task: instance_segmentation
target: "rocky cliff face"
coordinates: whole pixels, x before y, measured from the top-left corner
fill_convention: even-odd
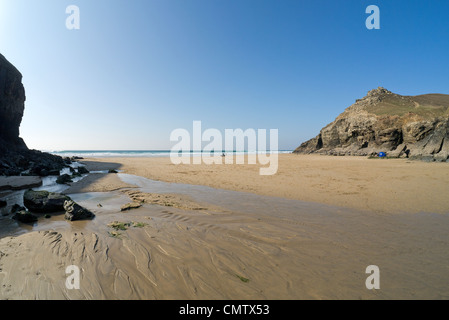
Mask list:
[[[416,96],[402,96],[391,92],[383,88],[379,88],[369,91],[366,97],[358,100],[337,117],[335,121],[323,128],[318,136],[304,143],[296,149],[294,153],[316,153],[332,155],[356,155],[365,156],[374,155],[384,151],[389,157],[407,157],[432,161],[447,161],[449,156],[449,95],[435,94]]]
[[[22,82],[22,74],[10,63],[6,60],[4,56],[0,54],[0,137],[0,142],[3,146],[8,145],[9,148],[26,148],[26,146],[21,138],[19,138],[19,129],[22,119],[24,111],[24,104],[26,99],[25,92]]]
[[[22,83],[22,74],[9,62],[0,53],[0,175],[6,175],[8,176],[24,174],[44,176],[63,168],[65,164],[62,158],[48,154],[33,150],[29,150],[24,142],[19,136],[19,130],[24,112],[24,105],[26,100],[24,87]]]

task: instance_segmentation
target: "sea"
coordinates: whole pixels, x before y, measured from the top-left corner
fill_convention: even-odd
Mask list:
[[[72,157],[93,158],[116,157],[169,157],[172,151],[170,150],[67,150],[63,151],[46,151],[49,153],[63,157]],[[256,151],[222,151],[217,154],[234,155],[248,155],[261,153]],[[184,156],[198,156],[204,154],[209,155],[214,152],[189,151],[191,152],[184,152]],[[268,151],[268,153],[279,154],[292,153],[294,150],[281,150],[277,151]]]

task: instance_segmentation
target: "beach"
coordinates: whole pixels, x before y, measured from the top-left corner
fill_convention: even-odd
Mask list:
[[[345,157],[280,155],[278,175],[259,177],[258,165],[172,165],[169,158],[106,158],[81,160],[91,171],[116,169],[120,173],[93,173],[75,184],[65,192],[78,203],[95,213],[96,217],[93,221],[67,222],[60,216],[39,220],[37,224],[0,239],[0,298],[5,299],[254,299],[449,299],[449,279],[447,268],[449,261],[447,233],[449,229],[448,203],[446,198],[449,182],[447,164]],[[365,285],[366,267],[376,264],[380,270],[380,290],[368,290]],[[80,290],[71,290],[66,287],[66,266],[77,265],[81,271]],[[140,203],[140,208],[121,212],[121,207],[129,202]]]
[[[322,203],[335,206],[385,213],[416,213],[423,212],[449,214],[449,168],[447,163],[429,163],[404,159],[369,159],[365,157],[341,157],[313,155],[279,154],[279,171],[273,176],[259,176],[260,165],[245,164],[241,165],[204,165],[173,165],[168,157],[150,157],[101,158],[95,159],[96,162],[115,163],[126,173],[142,176],[150,179],[176,183],[211,186],[215,188],[255,193],[260,195],[286,198],[309,202]]]
[[[448,1],[377,1],[373,5],[362,1],[134,1],[131,6],[121,2],[81,1],[73,3],[0,0],[0,29],[2,45],[0,52],[0,300],[152,300],[150,313],[182,316],[249,315],[269,307],[269,317],[280,319],[302,312],[296,300],[449,300],[449,58],[449,41]],[[271,300],[293,300],[289,307]],[[177,300],[173,303],[159,304],[159,300]]]

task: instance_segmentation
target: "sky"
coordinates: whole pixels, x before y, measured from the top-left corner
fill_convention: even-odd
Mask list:
[[[73,150],[168,150],[176,143],[169,140],[172,130],[182,128],[192,131],[193,121],[202,121],[203,129],[279,129],[279,149],[291,150],[318,134],[321,129],[370,90],[381,86],[401,95],[416,95],[430,93],[449,93],[449,1],[378,0],[106,0],[0,0],[0,52],[22,72],[27,99],[20,132],[29,148],[48,151]],[[76,5],[80,11],[80,30],[69,30],[66,26],[66,7]],[[365,10],[371,4],[380,8],[380,29],[367,30],[365,22],[369,15]]]

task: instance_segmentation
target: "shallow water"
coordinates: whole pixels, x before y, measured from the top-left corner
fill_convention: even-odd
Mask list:
[[[20,190],[16,191],[12,191],[1,199],[6,201],[8,205],[4,208],[0,208],[0,238],[7,236],[15,236],[33,231],[38,231],[63,227],[67,224],[62,217],[64,213],[52,215],[52,219],[46,219],[42,215],[36,214],[39,218],[38,222],[31,224],[25,224],[15,221],[10,214],[9,214],[14,203],[24,207],[23,197],[26,190]],[[42,177],[42,185],[38,187],[32,188],[32,190],[39,191],[45,191],[57,193],[63,193],[71,186],[63,184],[57,184],[56,181],[58,177],[56,176],[50,176],[46,177]],[[69,167],[61,169],[60,173],[61,175],[66,174],[72,174]],[[81,180],[87,176],[87,173],[79,177],[72,178],[73,184]],[[70,166],[75,169],[84,165],[74,162]]]
[[[137,186],[139,190],[146,193],[173,194],[187,195],[196,202],[217,206],[229,211],[262,215],[284,219],[290,219],[297,220],[300,215],[302,220],[315,219],[322,216],[322,224],[334,223],[341,224],[341,217],[353,217],[354,221],[363,220],[362,223],[366,223],[374,218],[378,220],[386,219],[390,221],[404,219],[404,214],[382,215],[371,212],[331,206],[323,204],[306,202],[276,197],[264,196],[244,192],[218,189],[206,186],[171,183],[157,181],[134,175],[119,173],[118,177],[125,183]],[[0,209],[0,237],[22,234],[28,232],[64,227],[67,223],[63,218],[63,214],[54,216],[50,219],[44,219],[41,215],[38,222],[32,225],[22,224],[12,219],[10,215],[6,215],[13,204],[23,205],[23,197],[25,190],[13,192],[3,198],[10,204],[5,208]],[[69,194],[72,199],[92,211],[97,211],[101,214],[105,213],[120,212],[121,205],[129,202],[129,198],[119,192],[89,192],[91,193]],[[423,219],[426,224],[436,224],[442,227],[449,226],[449,216],[429,213],[422,213],[413,215],[405,215],[407,221],[419,221]],[[57,177],[44,177],[42,186],[32,189],[36,190],[45,190],[51,192],[64,193],[70,186],[56,184]],[[72,179],[75,183],[88,175]]]
[[[338,299],[417,298],[449,299],[448,249],[449,216],[429,213],[411,214],[382,214],[241,192],[216,189],[209,187],[161,182],[126,174],[118,173],[120,179],[146,193],[164,193],[185,195],[202,204],[221,209],[194,211],[148,204],[139,209],[124,213],[120,212],[120,206],[131,200],[120,191],[110,192],[71,194],[72,199],[96,214],[96,219],[79,222],[66,222],[62,213],[49,219],[40,218],[33,226],[18,223],[6,216],[0,219],[0,235],[18,235],[32,231],[55,230],[69,230],[68,243],[72,244],[72,236],[78,232],[91,231],[99,236],[103,247],[95,250],[96,243],[85,248],[95,248],[90,254],[110,254],[99,264],[96,259],[80,261],[91,274],[88,283],[110,285],[110,277],[100,278],[98,274],[110,275],[110,270],[103,271],[103,264],[110,263],[110,268],[126,276],[123,286],[109,297],[127,296],[125,288],[131,283],[131,297],[156,298],[198,298],[197,293],[192,294],[191,289],[196,287],[201,297],[230,298],[240,297],[305,299],[316,298]],[[122,240],[109,238],[107,224],[114,220],[123,221],[143,221],[149,224],[146,228],[130,230]],[[381,271],[381,290],[376,292],[367,291],[365,287],[365,270],[368,265],[378,265]],[[235,273],[252,278],[249,284],[235,283]],[[72,246],[67,247],[75,250],[72,258],[84,257]],[[21,191],[10,196],[19,200]],[[47,181],[45,187],[52,187],[52,180]],[[225,291],[218,290],[223,284],[226,280]],[[153,286],[157,281],[161,286]]]
[[[134,175],[119,173],[118,177],[124,182],[139,187],[142,192],[151,193],[171,193],[187,195],[195,201],[221,207],[226,210],[245,213],[254,213],[286,218],[295,216],[299,213],[314,212],[315,215],[324,215],[331,216],[348,210],[316,203],[311,203],[274,197],[261,196],[249,193],[218,189],[205,186],[171,183],[157,181]],[[59,215],[53,215],[51,219],[46,219],[39,215],[39,221],[31,225],[20,223],[12,219],[10,215],[6,215],[14,203],[23,206],[23,197],[25,190],[13,192],[4,198],[9,206],[0,210],[0,237],[23,234],[27,232],[61,228],[67,228],[67,223],[63,218],[63,212]],[[94,212],[96,211],[100,214],[116,212],[120,212],[120,206],[130,201],[128,197],[117,192],[93,192],[89,193],[68,194],[74,201]],[[44,177],[42,186],[34,188],[32,190],[45,190],[50,192],[63,193],[71,186],[56,184],[57,177]],[[72,179],[76,183],[88,175]],[[70,173],[69,169],[64,169],[60,174]],[[99,203],[103,207],[98,207]]]
[[[272,215],[278,213],[284,216],[293,215],[302,212],[314,212],[314,214],[335,214],[345,212],[356,212],[355,210],[330,206],[324,204],[307,202],[276,197],[263,196],[255,194],[243,192],[212,188],[207,186],[173,183],[151,180],[143,177],[127,174],[118,174],[119,178],[125,183],[138,186],[142,192],[151,193],[173,193],[186,195],[199,202],[219,206],[228,210],[239,212],[246,212]]]

